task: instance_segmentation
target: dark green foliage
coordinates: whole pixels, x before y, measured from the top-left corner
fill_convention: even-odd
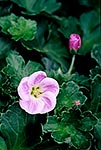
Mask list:
[[[35,135],[30,137],[30,132],[33,132],[34,135],[35,130],[32,126],[36,127],[35,126],[36,120],[36,116],[31,116],[27,114],[20,109],[18,104],[16,103],[12,105],[8,110],[8,111],[3,114],[2,114],[1,118],[0,131],[2,134],[4,138],[5,136],[6,140],[8,149],[13,150],[27,150],[29,146],[30,147],[33,146],[34,148],[34,145],[39,144],[37,143],[41,141],[40,137],[39,135],[38,139],[36,139],[34,140]],[[33,138],[34,141],[33,142],[31,146],[28,142],[30,138]],[[29,130],[29,134],[27,130],[28,126],[33,129],[32,130],[32,131]],[[30,127],[29,125],[30,122]]]
[[[13,2],[19,5],[19,6],[24,8],[26,10],[22,12],[28,15],[34,15],[38,14],[42,12],[45,12],[50,14],[59,9],[61,5],[61,4],[56,2],[56,0],[47,0],[49,1],[43,0],[29,0],[31,1],[27,0],[12,0]]]
[[[0,150],[88,150],[92,149],[97,150],[101,150],[101,37],[100,7],[99,0],[67,0],[69,1],[63,0],[0,0]],[[56,79],[58,81],[60,88],[55,109],[48,114],[40,115],[30,115],[21,109],[19,103],[19,97],[17,92],[17,88],[22,78],[30,75],[37,71],[45,71],[48,77]],[[74,61],[74,65],[70,74],[68,72],[74,52],[69,50],[69,38],[72,33],[75,33],[80,35],[82,42],[80,49],[75,54],[76,61]]]

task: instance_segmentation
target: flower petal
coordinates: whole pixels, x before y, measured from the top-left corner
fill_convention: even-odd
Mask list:
[[[48,78],[43,79],[40,84],[40,88],[41,87],[43,92],[49,91],[52,92],[56,97],[58,95],[59,91],[59,86],[58,82],[54,79],[50,78],[46,77]]]
[[[21,100],[19,102],[21,108],[25,110],[27,113],[32,114],[40,114],[40,113],[42,110],[44,106],[44,102],[40,100],[36,100],[32,101],[32,100],[27,101]]]
[[[25,100],[29,100],[29,91],[30,93],[28,83],[28,77],[24,77],[20,82],[20,83],[17,90],[18,90],[18,93],[21,99]]]
[[[77,34],[74,33],[70,35],[69,44],[69,49],[72,50],[72,49],[76,51],[81,47],[81,37]]]
[[[43,114],[51,111],[55,108],[56,104],[56,97],[53,93],[49,92],[45,92],[44,94],[43,92],[41,99],[44,103],[44,107],[41,112],[40,114]]]
[[[29,76],[29,78],[28,83],[30,87],[31,87],[39,83],[45,78],[47,77],[45,76],[47,76],[45,72],[41,71],[37,71],[39,72],[36,72]]]

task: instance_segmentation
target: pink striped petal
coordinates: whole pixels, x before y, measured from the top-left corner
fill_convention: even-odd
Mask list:
[[[56,104],[56,97],[53,93],[49,92],[45,92],[44,94],[43,92],[41,99],[44,103],[44,107],[41,112],[40,114],[43,114],[51,111],[55,108]]]
[[[27,113],[32,114],[41,114],[39,113],[43,110],[44,104],[44,102],[40,100],[33,100],[35,101],[30,100],[28,101],[20,100],[19,103],[21,108],[27,112]]]
[[[49,91],[52,92],[56,97],[58,95],[59,91],[59,84],[58,83],[55,79],[49,78],[48,77],[44,79],[40,82],[40,87],[41,87],[43,92]]]
[[[26,101],[29,100],[29,95],[30,93],[28,84],[28,80],[29,78],[28,77],[24,77],[20,82],[20,83],[17,90],[18,90],[18,93],[21,99],[26,100]]]
[[[47,77],[46,73],[42,71],[37,71],[39,72],[36,72],[29,76],[28,85],[31,87],[40,83],[43,79]]]

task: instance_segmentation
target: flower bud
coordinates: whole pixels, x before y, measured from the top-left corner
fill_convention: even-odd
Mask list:
[[[76,53],[77,51],[81,46],[81,39],[79,35],[77,34],[72,34],[70,35],[69,44],[69,49],[72,50],[73,49]]]
[[[77,106],[80,105],[80,103],[81,105],[80,100],[77,100],[73,103]]]

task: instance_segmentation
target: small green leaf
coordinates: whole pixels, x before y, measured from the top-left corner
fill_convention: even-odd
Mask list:
[[[94,47],[91,53],[91,57],[95,59],[101,68],[101,45],[97,45],[95,46]]]
[[[58,115],[60,115],[59,119],[60,117],[61,119],[65,124],[74,126],[76,129],[79,129],[81,125],[80,123],[81,121],[82,116],[81,118],[81,113],[80,109],[76,110],[77,109],[73,110],[65,111],[64,110]]]
[[[45,40],[45,35],[48,25],[48,21],[44,20],[46,21],[42,21],[38,22],[37,28],[37,32],[35,37],[36,38],[30,41],[25,42],[27,41],[21,41],[21,44],[28,50],[33,50],[34,49],[40,52],[44,52],[44,50],[42,50],[42,48],[46,41]]]
[[[5,142],[3,138],[1,136],[0,139],[0,150],[7,150],[7,147]]]
[[[57,30],[60,32],[67,38],[69,38],[70,34],[75,33],[80,33],[80,29],[79,31],[80,27],[79,22],[75,17],[71,17],[71,16],[67,18],[64,18],[66,17],[61,18],[60,24],[60,28]]]
[[[22,17],[18,18],[18,19],[14,26],[11,26],[8,30],[8,32],[12,35],[12,39],[16,40],[17,41],[20,39],[22,39],[26,41],[29,40],[33,40],[35,37],[36,32],[37,28],[37,24],[36,21],[35,21],[28,19],[28,20],[23,17]]]
[[[90,75],[91,81],[98,73],[100,76],[101,72],[101,68],[98,66],[96,66],[96,67],[90,70]]]
[[[90,93],[91,100],[91,104],[89,109],[94,113],[97,113],[98,112],[100,108],[101,98],[101,75],[97,74],[92,80],[91,87],[91,95]]]
[[[4,5],[0,5],[0,17],[3,16],[8,15],[9,14],[11,10],[13,5],[11,4],[6,4],[6,6],[4,2]]]
[[[49,69],[46,70],[47,76],[48,76],[57,80],[60,85],[65,81],[67,81],[67,76],[64,74],[63,73],[60,68],[57,70],[58,66],[53,62],[50,60],[50,63],[49,60],[46,60],[49,62],[46,62],[46,65],[51,68],[48,70]],[[48,64],[49,63],[51,64]],[[51,66],[50,67],[50,65],[51,65]]]
[[[22,77],[22,73],[25,65],[25,62],[23,58],[22,57],[22,56],[17,55],[19,54],[14,53],[10,53],[6,59],[7,65],[7,66],[2,69],[2,72],[6,75],[10,77],[11,77],[12,83],[16,88],[17,86],[20,81]]]
[[[83,75],[79,75],[76,71],[76,73],[71,75],[69,78],[70,81],[73,81],[77,83],[78,85],[86,87],[89,87],[89,78]]]
[[[98,149],[100,150],[101,146],[101,118],[100,118],[96,126],[95,125],[94,134],[97,140]]]
[[[25,11],[21,12],[29,15],[34,15],[38,14],[42,12],[46,12],[50,14],[54,12],[60,8],[61,4],[58,2],[55,1],[57,0],[47,0],[49,1],[43,0],[29,0],[31,1],[27,0],[11,0],[19,6],[25,8]]]
[[[97,118],[91,113],[93,112],[87,111],[89,112],[84,112],[82,115],[83,119],[81,119],[81,121],[80,124],[81,122],[80,130],[84,131],[88,131],[92,130],[97,123]]]
[[[8,34],[8,29],[12,26],[14,26],[16,22],[18,17],[16,15],[12,14],[11,15],[5,16],[0,18],[0,25],[2,28],[2,32],[5,32],[3,33]]]
[[[15,87],[15,88],[17,87],[19,83],[22,78],[31,74],[35,72],[36,71],[41,70],[44,68],[38,63],[30,61],[25,65],[25,62],[21,55],[20,55],[17,53],[12,52],[12,53],[9,54],[7,58],[6,57],[7,66],[2,69],[2,71],[5,75],[9,76],[11,81],[11,85]]]
[[[78,90],[80,89],[78,85],[74,82],[72,81],[68,81],[70,82],[64,83],[61,87],[61,88],[58,98],[57,109],[59,106],[59,109],[62,108],[60,109],[64,108],[64,107],[69,109],[73,107],[75,102],[75,101],[79,100],[81,104],[77,107],[80,108],[80,106],[84,104],[86,100],[87,99],[85,95],[82,95],[84,94],[80,91]]]
[[[40,64],[36,62],[30,61],[30,59],[24,68],[23,71],[23,76],[28,76],[32,74],[32,73],[36,71],[43,70],[43,66]]]

